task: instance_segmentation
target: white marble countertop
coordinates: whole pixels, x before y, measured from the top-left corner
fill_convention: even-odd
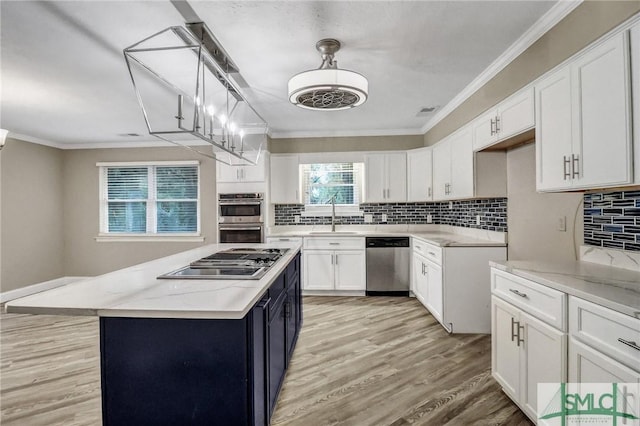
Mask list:
[[[285,268],[300,249],[300,244],[283,242],[270,244],[212,244],[70,284],[8,302],[5,307],[8,313],[20,313],[72,315],[87,315],[111,317],[238,319],[243,318]],[[265,276],[258,280],[157,279],[159,275],[178,269],[196,260],[227,248],[248,246],[290,248],[270,269]]]
[[[324,230],[311,229],[304,227],[289,227],[277,230],[271,229],[267,237],[345,237],[400,236],[414,237],[440,247],[497,247],[506,246],[506,234],[502,233],[466,228],[436,226],[431,227],[415,228],[389,226],[385,227],[339,227],[337,232],[331,233],[330,229]]]
[[[640,272],[582,261],[566,262],[520,261],[507,261],[505,262],[490,262],[491,266],[580,298],[599,304],[624,314],[640,318]]]

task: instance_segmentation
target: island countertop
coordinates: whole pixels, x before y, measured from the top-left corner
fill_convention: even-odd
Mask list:
[[[119,270],[11,301],[6,303],[6,311],[10,313],[20,313],[99,316],[106,317],[185,318],[218,319],[238,319],[243,318],[300,250],[300,244],[292,241],[266,244],[212,244]],[[260,280],[156,279],[160,275],[178,269],[198,259],[228,248],[256,247],[285,248],[289,249],[268,271]]]

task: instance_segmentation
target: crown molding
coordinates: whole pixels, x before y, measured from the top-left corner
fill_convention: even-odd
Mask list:
[[[44,139],[39,138],[32,136],[24,134],[17,133],[9,131],[7,138],[33,143],[50,147],[60,149],[65,149],[64,144]]]
[[[329,131],[325,130],[309,131],[302,131],[282,132],[274,131],[268,136],[272,139],[305,138],[339,137],[357,137],[380,136],[424,135],[424,132],[419,128],[408,128],[404,129],[367,130],[343,130]]]
[[[487,83],[528,48],[583,2],[583,0],[560,0],[539,19],[519,38],[504,52],[470,83],[448,103],[442,108],[421,128],[421,132],[424,134],[430,130],[458,107],[478,90]]]
[[[178,145],[158,139],[147,141],[129,141],[97,142],[75,143],[63,143],[47,140],[24,134],[9,132],[8,138],[14,139],[46,146],[63,150],[86,149],[106,149],[115,148],[119,149],[126,148],[141,148],[164,147],[174,147]],[[189,146],[205,146],[209,145],[207,142],[199,140],[186,141]]]

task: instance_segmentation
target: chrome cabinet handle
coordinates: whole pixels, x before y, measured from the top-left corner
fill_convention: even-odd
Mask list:
[[[496,134],[498,134],[499,133],[501,129],[500,128],[500,117],[498,116],[497,115],[495,120],[496,126]]]
[[[340,245],[340,243],[334,242],[329,242],[329,245]]]
[[[431,197],[432,195],[432,188],[430,187],[428,187],[428,197]]]
[[[338,254],[335,254],[335,265],[338,265]]]
[[[290,239],[288,238],[280,238],[277,240],[282,241],[290,241]]]
[[[523,293],[515,289],[509,289],[509,291],[521,297],[526,298],[527,296],[527,294],[525,293]]]
[[[620,338],[616,339],[621,343],[622,343],[636,350],[640,351],[640,346],[634,341],[630,341]]]
[[[422,247],[417,245],[414,246],[414,247],[420,250],[422,250]]]
[[[579,177],[579,155],[574,155],[573,153],[571,157],[572,159],[572,179],[575,178]]]
[[[434,252],[430,251],[429,250],[428,254],[435,257],[436,255]]]
[[[334,262],[334,254],[331,254],[331,263],[333,266]]]
[[[519,322],[517,321],[512,317],[511,320],[511,341],[513,342],[515,338],[519,338],[517,332],[514,332],[514,327],[517,323],[519,326]]]
[[[566,180],[571,177],[571,175],[568,169],[570,165],[571,160],[566,156],[563,156],[563,179]]]
[[[425,273],[425,265],[424,263],[420,264],[422,265],[422,272],[421,272],[423,276]]]
[[[522,331],[524,335],[524,326],[520,325],[519,321],[518,323],[518,331],[517,335],[518,335],[517,345],[519,348],[520,344],[520,343],[524,344],[524,338],[521,338],[521,336],[520,332]]]
[[[490,122],[490,135],[493,136],[497,133],[496,132],[494,129],[495,124],[494,119],[491,119]]]

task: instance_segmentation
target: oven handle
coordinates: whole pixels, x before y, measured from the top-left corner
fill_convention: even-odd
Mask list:
[[[259,226],[252,226],[250,227],[219,227],[219,231],[240,230],[260,230],[263,228]]]
[[[260,206],[261,204],[261,202],[259,201],[255,201],[237,202],[219,201],[219,205],[253,205]]]

